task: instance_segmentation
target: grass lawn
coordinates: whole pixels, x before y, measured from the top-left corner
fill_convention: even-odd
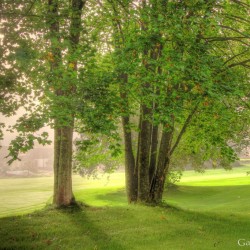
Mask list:
[[[127,205],[124,187],[124,174],[120,173],[111,175],[108,181],[106,177],[99,180],[87,180],[74,175],[74,191],[76,199],[90,205],[81,209],[72,208],[65,210],[55,210],[48,208],[42,209],[51,199],[52,181],[51,177],[23,179],[6,179],[0,180],[0,232],[0,249],[111,249],[154,249],[186,250],[221,249],[242,249],[236,242],[240,239],[250,240],[250,201],[249,197],[250,185],[250,176],[245,175],[250,169],[250,165],[229,171],[221,170],[209,170],[204,174],[200,174],[189,171],[185,172],[182,180],[176,187],[172,188],[166,193],[165,200],[168,205],[160,207],[149,207],[137,205]]]

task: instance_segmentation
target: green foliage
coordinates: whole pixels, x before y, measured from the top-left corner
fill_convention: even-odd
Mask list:
[[[243,17],[247,23],[248,17],[245,13],[249,6],[223,1],[217,12],[214,6],[218,1],[172,2],[160,3],[156,1],[145,2],[144,6],[135,8],[130,5],[122,5],[111,3],[113,10],[113,41],[115,50],[113,56],[116,67],[115,71],[117,75],[122,72],[128,74],[128,83],[121,88],[127,94],[130,105],[123,110],[122,115],[140,115],[139,105],[144,103],[148,108],[155,107],[145,119],[162,128],[174,131],[172,146],[177,145],[171,164],[178,168],[177,162],[184,164],[191,161],[196,167],[201,169],[204,163],[209,160],[216,161],[225,167],[230,169],[230,164],[237,159],[235,144],[247,137],[249,130],[249,110],[241,99],[249,103],[249,74],[247,70],[249,66],[245,61],[248,57],[246,46],[243,41],[248,38],[247,25],[239,21]],[[242,40],[235,40],[231,37],[238,35],[229,20],[224,16],[231,16],[236,7],[240,8],[239,16],[236,24],[240,30],[244,29]],[[191,119],[187,119],[195,109],[198,104],[198,107]],[[245,148],[247,143],[240,145]],[[130,18],[125,17],[130,12]],[[135,20],[136,26],[131,20]]]
[[[99,154],[104,151],[103,139],[112,141],[111,149],[118,153],[120,138],[119,117],[130,116],[132,121],[127,128],[136,136],[140,129],[137,124],[141,104],[153,109],[152,113],[142,118],[151,122],[161,130],[173,131],[172,146],[177,145],[173,152],[171,163],[173,167],[181,167],[188,162],[200,170],[205,162],[210,160],[226,167],[236,159],[235,149],[239,150],[248,145],[249,123],[249,52],[248,48],[249,32],[249,5],[247,1],[240,2],[236,1],[145,1],[145,7],[135,1],[87,1],[81,20],[82,28],[78,46],[74,46],[71,39],[78,31],[73,29],[70,21],[73,11],[67,1],[58,1],[59,16],[50,14],[47,3],[20,1],[16,2],[4,0],[1,6],[5,14],[1,16],[1,33],[5,35],[1,40],[1,54],[3,63],[0,67],[0,112],[7,116],[13,114],[22,105],[27,112],[13,128],[22,134],[13,144],[12,154],[19,153],[18,147],[23,147],[24,152],[34,144],[31,140],[39,140],[42,144],[46,141],[43,136],[39,139],[29,135],[44,126],[58,127],[73,126],[72,117],[76,119],[76,131],[82,134],[87,133],[93,141],[78,160],[83,165],[83,161],[88,161],[87,153],[91,155],[100,148]],[[90,160],[89,166],[97,165],[97,161],[109,161],[104,157],[93,155],[94,160]],[[56,32],[49,32],[49,26],[57,21],[61,28]],[[127,84],[122,84],[121,75],[128,76]],[[126,93],[126,101],[119,96]],[[187,118],[195,110],[191,120]],[[40,103],[34,106],[34,99]]]
[[[111,173],[115,171],[118,167],[122,165],[123,159],[123,154],[121,154],[121,145],[117,141],[110,138],[106,136],[99,134],[91,134],[87,135],[86,132],[82,138],[77,139],[75,143],[76,145],[76,151],[74,157],[74,162],[73,167],[76,172],[83,176],[97,176],[100,171],[107,173]]]
[[[180,182],[181,179],[183,174],[182,175],[182,170],[176,170],[176,167],[173,171],[169,171],[169,173],[168,173],[166,182],[168,187],[174,186],[176,183]]]
[[[19,160],[18,155],[21,153],[25,153],[34,147],[35,140],[36,141],[42,145],[50,144],[51,142],[48,138],[48,134],[47,132],[43,132],[40,136],[35,136],[34,134],[30,133],[21,133],[13,140],[11,142],[9,146],[9,153],[7,157],[11,159],[8,162],[10,165],[13,161],[18,160]]]

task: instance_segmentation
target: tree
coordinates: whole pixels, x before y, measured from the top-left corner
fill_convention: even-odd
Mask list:
[[[236,155],[229,143],[243,137],[249,129],[249,122],[242,118],[248,111],[239,112],[240,108],[245,105],[241,100],[246,98],[249,90],[246,86],[248,82],[248,75],[237,66],[247,66],[248,60],[243,60],[239,63],[229,64],[230,60],[225,58],[230,48],[226,42],[216,46],[215,41],[229,41],[230,37],[221,38],[223,15],[231,12],[224,6],[217,5],[217,1],[209,1],[205,3],[201,1],[191,2],[146,1],[138,2],[130,1],[118,2],[110,0],[106,4],[106,14],[112,20],[113,32],[113,60],[115,64],[116,80],[119,84],[121,113],[124,134],[127,193],[129,202],[161,202],[166,178],[175,162],[178,152],[184,153],[190,156],[201,154],[200,164],[211,158],[216,158],[220,163],[224,162],[228,164],[236,159]],[[241,51],[244,38],[237,38],[237,48]],[[229,130],[228,123],[236,124]],[[227,107],[230,102],[235,103],[231,108]],[[241,126],[236,120],[242,119]],[[191,150],[200,146],[200,150]],[[183,151],[183,146],[189,149]],[[138,124],[131,121],[137,120]],[[216,131],[211,131],[212,126]],[[136,115],[139,119],[133,119]]]
[[[73,112],[70,102],[70,98],[76,93],[77,69],[77,57],[79,40],[81,29],[81,18],[82,8],[84,7],[85,1],[79,0],[72,0],[70,8],[71,16],[68,41],[69,42],[68,49],[69,56],[66,60],[68,64],[67,74],[69,74],[68,79],[62,79],[61,75],[62,71],[65,67],[63,65],[62,51],[60,47],[62,38],[60,34],[59,7],[59,1],[48,0],[48,12],[49,36],[51,48],[50,56],[51,56],[50,64],[51,70],[50,80],[53,91],[57,100],[54,100],[54,110],[57,111],[66,106],[66,110],[64,110],[62,117],[55,116],[54,121],[54,129],[55,133],[54,146],[54,176],[55,180],[54,185],[54,196],[53,201],[57,206],[68,205],[72,204],[74,201],[72,190],[72,147],[73,139],[74,117],[74,110]]]
[[[42,138],[33,135],[33,132],[37,131],[47,124],[53,127],[55,132],[54,141],[54,196],[53,201],[54,205],[58,207],[71,205],[74,201],[74,197],[72,191],[72,180],[71,176],[72,168],[72,143],[76,104],[76,94],[79,83],[78,62],[86,46],[86,42],[80,43],[80,36],[83,32],[82,21],[82,12],[86,1],[78,0],[67,1],[48,0],[47,3],[20,1],[16,4],[5,0],[2,4],[2,10],[3,10],[1,22],[3,26],[3,42],[4,58],[12,72],[14,71],[22,87],[29,90],[31,100],[27,100],[23,107],[26,111],[26,114],[18,120],[18,122],[14,127],[20,134],[12,143],[10,147],[10,154],[13,158],[13,160],[17,159],[19,151],[26,151],[34,146],[34,140],[38,140],[39,143],[48,143],[46,133],[42,134]],[[5,69],[3,72],[5,79],[7,76],[7,72]],[[87,61],[81,61],[82,65]],[[88,56],[86,52],[84,56]]]
[[[11,4],[6,0],[3,4],[2,24],[4,33],[3,46],[3,58],[17,77],[20,86],[27,90],[31,98],[23,105],[27,112],[14,127],[21,135],[11,144],[10,153],[15,158],[20,150],[26,151],[34,146],[34,139],[41,143],[47,143],[46,134],[35,136],[31,133],[48,124],[55,129],[55,158],[54,162],[55,176],[54,202],[57,206],[68,205],[74,202],[71,177],[72,151],[72,138],[74,129],[81,133],[93,133],[111,138],[107,145],[117,153],[119,150],[119,141],[116,122],[119,116],[122,124],[125,156],[126,183],[129,202],[143,202],[156,203],[161,202],[165,183],[172,168],[180,163],[180,157],[200,164],[211,159],[225,165],[235,160],[236,156],[231,145],[244,137],[249,130],[249,121],[244,117],[249,115],[249,83],[248,32],[248,3],[236,1],[168,1],[164,0],[122,1],[107,0],[99,1],[96,9],[96,2],[75,0],[67,1],[48,0],[47,4],[43,3],[19,1]],[[232,21],[237,20],[237,30],[232,27]],[[240,7],[239,15],[234,15],[233,10]],[[4,69],[3,74],[6,79],[8,69]],[[39,101],[35,106],[34,97]]]

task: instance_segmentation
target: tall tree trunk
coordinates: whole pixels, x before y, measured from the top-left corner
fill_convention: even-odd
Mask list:
[[[139,126],[140,132],[138,138],[138,153],[137,151],[138,159],[138,202],[148,202],[149,194],[150,183],[149,176],[150,160],[152,132],[152,115],[153,103],[147,103],[146,98],[147,100],[148,90],[152,91],[152,87],[151,83],[147,80],[143,80],[141,96],[142,95],[140,111],[140,119]],[[142,0],[141,4],[142,6],[142,17],[141,28],[144,33],[148,30],[148,18],[146,9],[147,9],[147,0]],[[149,60],[150,58],[150,48],[145,47],[143,52],[143,56],[142,63],[147,72],[150,70]]]
[[[66,113],[63,121],[59,118],[56,117],[54,121],[55,126],[54,131],[54,191],[53,202],[56,207],[68,206],[75,202],[72,190],[72,147],[73,139],[74,117],[74,111],[69,108],[71,113],[67,115]],[[55,95],[59,98],[63,97],[68,98],[75,93],[76,87],[75,79],[69,82],[67,86],[62,86],[63,79],[61,79],[60,73],[60,68],[63,65],[62,60],[60,44],[61,43],[60,32],[60,27],[58,11],[58,0],[48,0],[48,21],[50,32],[51,51],[53,59],[51,62],[51,72],[53,76],[51,80],[55,90]],[[69,35],[69,39],[70,45],[69,52],[72,59],[68,62],[70,66],[68,70],[71,71],[77,71],[77,61],[74,53],[76,52],[79,41],[81,26],[81,11],[85,2],[81,0],[71,0],[71,21]],[[59,110],[62,103],[54,103],[55,108]]]
[[[132,143],[131,132],[127,131],[127,124],[129,124],[129,118],[127,117],[123,117],[122,120],[124,134],[125,150],[125,169],[126,185],[128,202],[130,203],[135,202],[137,201],[138,181],[138,175],[136,171],[135,170],[135,160],[132,147]]]
[[[119,69],[117,69],[117,72],[120,84],[120,96],[122,103],[122,117],[121,115],[123,131],[125,148],[125,167],[126,187],[128,203],[132,203],[137,201],[138,185],[138,173],[136,169],[136,164],[133,150],[132,141],[132,134],[130,126],[130,115],[129,113],[130,105],[127,93],[128,74],[123,72]],[[115,42],[115,49],[118,51],[124,48],[125,44],[125,39],[123,31],[123,26],[119,19],[115,18],[113,21],[113,25],[115,32],[114,40]],[[111,1],[110,3],[114,12],[115,16],[119,16],[119,11],[117,7],[117,3],[115,1]]]
[[[156,170],[157,155],[158,149],[158,131],[159,129],[157,125],[153,126],[152,132],[151,149],[150,165],[149,170],[149,180],[151,184],[152,182],[152,180]]]
[[[132,135],[130,125],[130,117],[128,111],[126,115],[126,113],[122,115],[122,124],[124,137],[125,151],[125,168],[126,186],[128,202],[130,203],[138,201],[137,200],[138,178],[138,174],[135,170],[135,159],[133,151],[132,142]],[[128,109],[129,105],[127,94],[126,86],[128,79],[128,78],[127,74],[121,74],[119,77],[121,82],[120,87],[120,96],[122,100],[123,109],[126,110]]]
[[[152,112],[152,108],[148,108],[146,104],[142,104],[141,113],[142,111],[142,117],[139,136],[138,141],[138,201],[142,202],[146,202],[148,201],[149,189],[149,173],[150,155],[151,143],[152,127],[152,123],[148,120],[150,115],[151,118]],[[147,84],[146,89],[150,86]]]

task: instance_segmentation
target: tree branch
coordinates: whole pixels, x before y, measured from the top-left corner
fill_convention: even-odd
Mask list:
[[[250,20],[248,20],[242,17],[233,15],[232,14],[228,15],[230,14],[221,14],[224,16],[232,20],[237,21],[241,20],[241,23],[245,22],[249,24],[250,24]]]
[[[247,35],[242,32],[241,32],[238,30],[228,26],[224,25],[217,25],[220,27],[226,29],[228,29],[237,33],[241,35],[246,38],[250,38],[250,36]]]
[[[237,57],[244,54],[245,53],[249,51],[249,49],[245,50],[244,51],[229,58],[224,64],[224,65],[231,61]]]
[[[194,108],[189,115],[186,120],[177,138],[175,143],[171,149],[170,152],[170,156],[171,156],[176,148],[179,144],[181,139],[187,128],[190,123],[191,120],[193,116],[197,110],[199,105],[199,101],[195,106]]]
[[[231,64],[227,66],[227,67],[231,68],[237,66],[245,66],[246,64],[246,63],[250,62],[250,59],[248,59],[241,62],[237,63],[235,63]]]
[[[222,41],[220,42],[227,41],[234,41],[239,42],[249,47],[250,45],[250,44],[247,43],[242,40],[243,39],[250,39],[247,37],[204,37],[200,39],[207,40],[207,42],[214,42],[218,41],[218,42]]]
[[[244,7],[250,8],[250,5],[249,5],[238,0],[231,0],[231,1],[240,5]]]

